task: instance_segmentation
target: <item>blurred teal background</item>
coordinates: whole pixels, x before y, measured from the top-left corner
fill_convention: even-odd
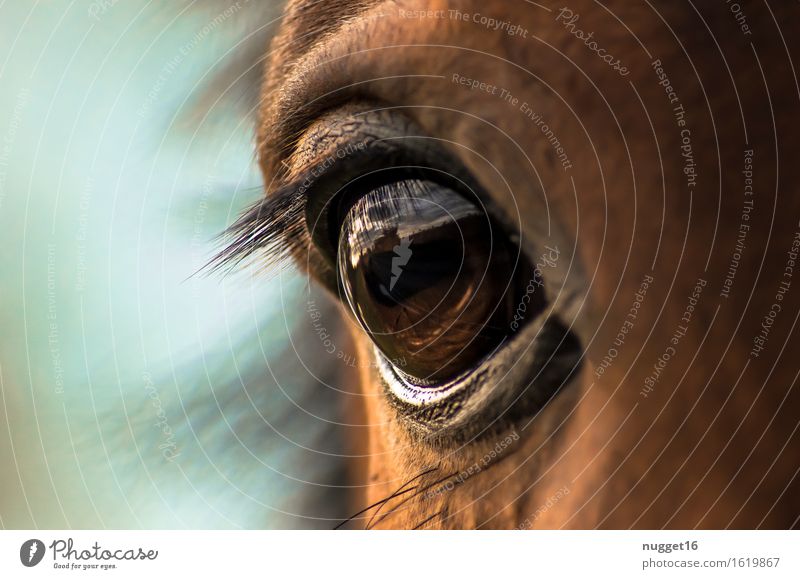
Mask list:
[[[305,280],[287,270],[257,277],[246,271],[226,277],[192,276],[215,251],[214,237],[261,193],[262,182],[255,163],[245,75],[254,54],[262,53],[280,7],[278,3],[154,2],[113,1],[39,2],[13,0],[0,4],[0,382],[0,526],[7,528],[146,528],[331,527],[342,506],[330,502],[330,486],[340,478],[334,458],[338,444],[327,425],[336,419],[335,404],[285,358],[297,320],[295,299],[308,287]]]

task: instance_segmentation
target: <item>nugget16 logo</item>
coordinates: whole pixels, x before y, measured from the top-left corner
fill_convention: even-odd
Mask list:
[[[30,539],[23,543],[20,549],[20,559],[23,565],[27,567],[32,567],[41,562],[45,554],[45,546],[43,542],[37,539]]]

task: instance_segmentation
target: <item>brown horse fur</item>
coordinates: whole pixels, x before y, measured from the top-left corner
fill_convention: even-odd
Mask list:
[[[740,528],[797,526],[800,507],[797,361],[800,278],[785,276],[789,250],[800,226],[799,93],[794,62],[800,54],[797,35],[787,33],[800,14],[797,3],[741,3],[749,32],[744,31],[726,3],[608,2],[573,0],[566,4],[512,0],[413,1],[291,0],[270,51],[258,127],[259,156],[270,189],[307,161],[292,154],[321,112],[363,102],[398,108],[425,134],[439,139],[466,166],[532,247],[558,246],[562,260],[543,273],[545,284],[560,296],[551,312],[573,327],[586,352],[579,375],[531,422],[464,445],[432,443],[410,432],[389,403],[373,364],[361,364],[359,391],[347,401],[363,424],[353,426],[354,445],[365,458],[353,461],[353,482],[359,488],[354,526],[393,528]],[[753,355],[754,343],[784,281],[791,281],[762,352]],[[545,120],[572,165],[565,169],[547,135],[519,108],[524,101]],[[753,150],[753,210],[743,219],[745,149]],[[634,322],[618,347],[614,343],[646,276],[652,276]],[[750,225],[729,293],[723,292],[742,223]],[[351,332],[361,361],[373,357],[369,338],[351,322]],[[682,326],[675,351],[651,388],[646,381]],[[297,264],[319,278],[320,259],[310,245]],[[521,27],[518,35],[471,20],[475,13]],[[687,176],[681,130],[687,128],[696,177]],[[455,74],[499,89],[471,89],[453,81]],[[594,51],[598,46],[621,61],[616,70]],[[658,76],[656,59],[674,91],[674,102]],[[592,47],[574,31],[594,32]],[[412,10],[441,11],[446,16],[411,14]],[[566,23],[563,6],[580,18]],[[679,125],[678,104],[683,106],[685,126]],[[694,300],[689,322],[681,320]],[[449,16],[457,8],[467,19]],[[612,347],[616,356],[602,366]]]

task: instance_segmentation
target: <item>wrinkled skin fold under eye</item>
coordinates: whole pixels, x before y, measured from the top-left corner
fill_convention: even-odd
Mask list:
[[[507,335],[522,288],[533,276],[533,270],[517,249],[482,209],[451,189],[423,179],[409,179],[376,188],[357,200],[345,215],[340,231],[338,263],[340,282],[345,298],[359,322],[381,352],[401,375],[421,385],[439,383],[468,371],[500,345]],[[543,305],[543,296],[539,291],[538,302]]]

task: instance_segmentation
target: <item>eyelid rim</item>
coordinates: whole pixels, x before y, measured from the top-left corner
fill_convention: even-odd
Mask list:
[[[333,110],[313,123],[301,138],[286,164],[288,176],[298,172],[298,167],[311,177],[302,182],[300,194],[304,196],[306,223],[310,237],[329,265],[335,269],[339,222],[343,216],[340,206],[346,209],[349,203],[376,187],[408,178],[427,178],[452,189],[478,206],[506,229],[509,223],[465,166],[447,148],[445,142],[428,135],[397,107],[362,103]],[[309,168],[310,159],[315,159]]]
[[[555,316],[549,306],[548,310],[498,347],[495,355],[486,357],[476,368],[440,386],[435,391],[409,391],[407,383],[389,361],[385,359],[378,349],[374,349],[380,376],[389,401],[411,433],[427,443],[436,445],[463,444],[498,430],[504,430],[524,417],[535,417],[557,398],[568,394],[583,365],[583,350],[576,335]]]

